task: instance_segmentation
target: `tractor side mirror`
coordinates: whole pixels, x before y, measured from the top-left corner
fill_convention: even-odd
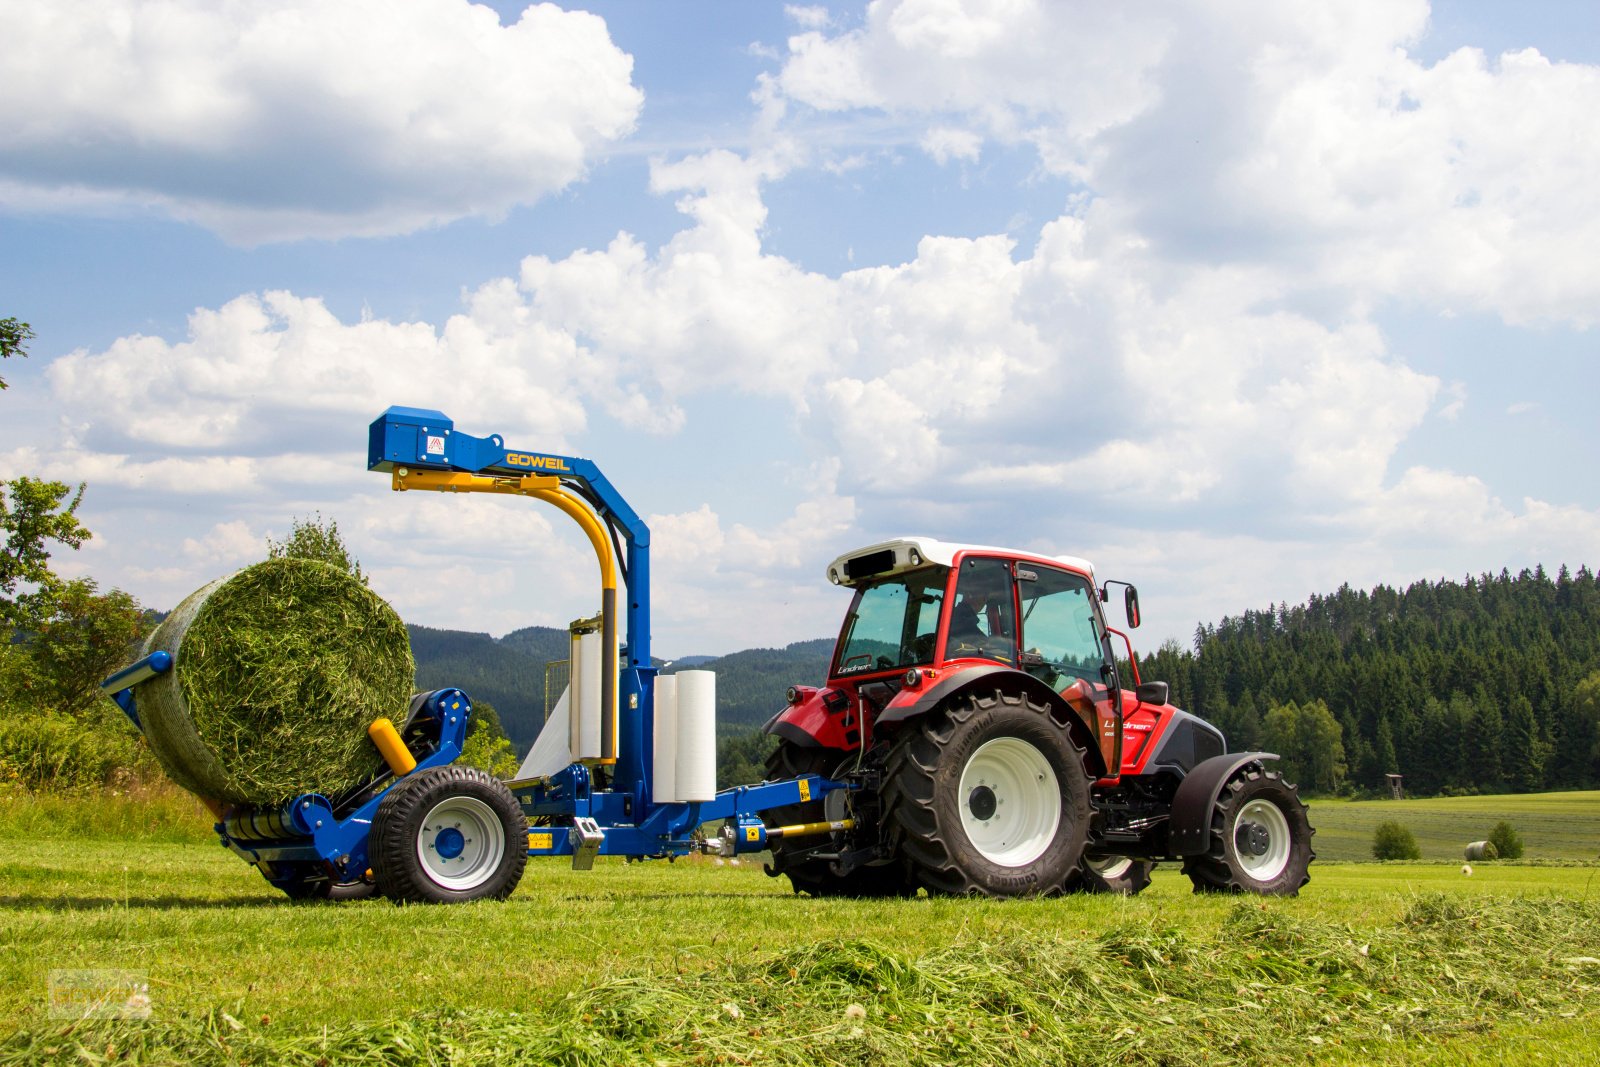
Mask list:
[[[1169,697],[1169,683],[1162,681],[1141,682],[1136,688],[1136,695],[1141,704],[1164,705],[1168,703]]]
[[[1141,620],[1137,589],[1129,583],[1116,580],[1108,580],[1099,591],[1099,596],[1102,603],[1109,601],[1109,590],[1112,585],[1123,585],[1125,590],[1124,602],[1127,625],[1131,628],[1138,628]]]

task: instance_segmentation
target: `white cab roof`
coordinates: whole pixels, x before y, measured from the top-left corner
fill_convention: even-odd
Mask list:
[[[946,542],[924,536],[906,536],[856,549],[839,556],[828,565],[826,575],[835,584],[850,586],[856,582],[847,575],[846,563],[850,560],[887,551],[894,553],[894,566],[875,570],[874,576],[906,570],[929,563],[951,566],[959,553],[993,554],[1065,565],[1094,578],[1093,566],[1081,557],[1064,555],[1050,556],[1021,550],[974,544]]]

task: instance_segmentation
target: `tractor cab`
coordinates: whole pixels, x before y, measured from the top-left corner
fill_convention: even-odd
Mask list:
[[[842,626],[829,675],[829,687],[879,706],[879,714],[891,716],[929,688],[975,671],[985,674],[997,668],[1026,674],[1072,709],[1084,724],[1086,746],[1098,750],[1101,772],[1115,775],[1122,731],[1117,660],[1090,563],[1077,557],[1050,557],[986,546],[953,544],[925,538],[903,538],[847,553],[828,566],[829,579],[856,592]],[[1127,604],[1137,604],[1131,589]]]

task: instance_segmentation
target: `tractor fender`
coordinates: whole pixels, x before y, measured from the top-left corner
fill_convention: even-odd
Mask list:
[[[1219,755],[1199,763],[1182,779],[1173,798],[1169,823],[1168,853],[1175,856],[1201,855],[1209,850],[1211,814],[1224,785],[1237,771],[1251,763],[1279,759],[1278,754],[1262,752],[1247,752]]]
[[[1075,710],[1050,686],[1033,675],[1002,664],[986,664],[950,672],[926,690],[916,694],[902,690],[875,720],[878,727],[900,723],[925,715],[950,698],[974,688],[990,691],[999,687],[1024,693],[1032,700],[1050,707],[1057,716],[1068,724],[1074,742],[1084,749],[1084,758],[1093,777],[1105,776],[1105,761],[1094,735]]]

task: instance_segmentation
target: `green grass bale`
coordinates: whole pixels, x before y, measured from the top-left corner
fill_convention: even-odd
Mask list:
[[[381,715],[402,721],[412,691],[414,664],[405,625],[393,609],[355,577],[323,562],[298,558],[267,560],[210,584],[188,597],[151,636],[146,651],[164,650],[174,655],[174,670],[137,690],[138,707],[151,748],[171,778],[200,796],[237,804],[274,804],[306,791],[333,793],[363,781],[379,764],[366,727]]]

